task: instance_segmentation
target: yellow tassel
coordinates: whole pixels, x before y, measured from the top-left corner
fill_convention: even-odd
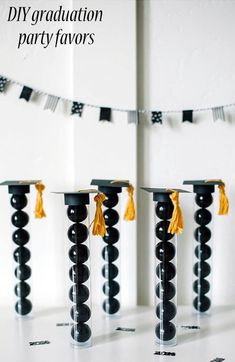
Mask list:
[[[102,211],[102,206],[103,202],[105,199],[105,195],[101,193],[99,194],[97,194],[94,198],[95,203],[96,201],[96,210],[94,219],[91,225],[93,224],[92,234],[94,235],[98,235],[103,237],[106,233],[105,222]]]
[[[130,183],[128,187],[127,186],[128,198],[127,203],[124,215],[124,220],[127,221],[133,221],[135,218],[135,209],[133,197],[134,188]]]
[[[219,193],[219,207],[218,214],[220,215],[224,215],[228,214],[229,204],[228,199],[225,193],[225,184],[221,184],[223,185],[218,185]]]
[[[174,207],[171,220],[168,229],[168,233],[174,234],[178,234],[182,233],[183,229],[183,219],[181,210],[179,206],[179,193],[175,191],[168,196],[170,197]]]
[[[40,218],[46,217],[46,215],[43,209],[43,200],[42,195],[43,191],[45,188],[44,184],[43,184],[40,182],[39,182],[35,184],[35,187],[37,191],[36,203],[35,208],[34,215],[35,213],[35,218],[42,219]]]

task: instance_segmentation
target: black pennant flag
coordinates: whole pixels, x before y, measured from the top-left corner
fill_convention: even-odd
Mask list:
[[[111,120],[111,108],[109,108],[101,107],[100,110],[100,114],[99,121],[106,121],[110,122]]]
[[[5,89],[6,81],[7,83],[7,78],[3,77],[4,76],[0,76],[0,93],[3,93]]]
[[[82,103],[77,102],[73,102],[71,110],[71,115],[78,114],[79,117],[81,117],[83,112],[84,104]]]
[[[153,113],[152,111],[152,117],[151,119],[152,123],[158,123],[162,124],[162,112],[158,111],[154,111]]]
[[[21,93],[19,98],[21,99],[25,99],[28,102],[30,98],[33,91],[34,90],[26,86],[24,86]]]
[[[188,122],[193,123],[193,110],[184,110],[183,113],[183,117],[182,122]]]

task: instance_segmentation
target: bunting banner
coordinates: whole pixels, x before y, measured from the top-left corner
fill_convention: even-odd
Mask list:
[[[23,99],[27,102],[31,101],[33,92],[47,98],[44,106],[44,110],[50,110],[55,113],[59,101],[62,100],[71,104],[70,115],[77,115],[81,118],[85,107],[99,108],[99,121],[104,121],[111,122],[112,115],[113,111],[120,112],[125,112],[127,115],[128,123],[138,125],[140,115],[146,115],[150,116],[151,124],[156,124],[154,123],[163,124],[163,116],[167,116],[169,114],[181,114],[183,123],[185,122],[194,123],[194,113],[199,112],[212,111],[213,120],[215,121],[219,120],[226,121],[224,108],[235,107],[235,103],[226,104],[221,106],[213,107],[197,108],[189,110],[158,110],[136,109],[133,110],[111,107],[113,108],[86,103],[76,100],[65,99],[56,95],[49,94],[45,92],[28,86],[14,80],[4,75],[0,75],[0,93],[6,93],[6,84],[11,83],[22,87],[19,98]]]

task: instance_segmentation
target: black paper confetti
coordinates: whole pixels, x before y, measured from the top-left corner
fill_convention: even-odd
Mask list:
[[[170,356],[174,356],[177,354],[175,352],[171,352],[161,351],[157,351],[153,353],[155,354],[154,355]]]
[[[2,76],[0,76],[0,93],[3,93],[5,89],[5,86],[7,82],[7,78],[6,78]]]
[[[200,326],[194,325],[182,325],[181,328],[188,329],[200,329]]]
[[[158,111],[159,112],[155,111],[151,113],[153,114],[152,115],[151,120],[154,125],[154,123],[158,123],[162,124],[162,112]]]
[[[119,327],[115,329],[118,331],[131,332],[135,332],[135,328],[129,328],[123,327]]]
[[[36,346],[41,345],[50,344],[50,341],[46,340],[42,341],[29,342],[30,347],[31,346]]]
[[[101,107],[100,110],[100,115],[99,120],[102,121],[106,121],[110,122],[111,120],[111,108],[109,108]]]
[[[21,99],[25,99],[28,102],[30,98],[33,91],[34,90],[26,86],[24,86],[21,93],[19,98]]]
[[[212,362],[221,362],[225,360],[224,358],[216,358],[211,361]]]
[[[188,122],[193,123],[193,110],[184,110],[183,113],[183,120],[181,121],[185,122]]]
[[[80,118],[82,116],[84,105],[83,103],[75,102],[73,102],[71,110],[71,115],[77,114]]]

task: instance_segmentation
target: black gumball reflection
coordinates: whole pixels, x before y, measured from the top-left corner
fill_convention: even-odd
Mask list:
[[[27,197],[23,194],[21,195],[12,195],[11,199],[10,200],[11,206],[17,210],[20,210],[26,207],[27,205]]]
[[[208,193],[209,194],[196,194],[195,199],[196,204],[200,207],[205,208],[209,207],[212,203],[213,201],[213,197],[212,195]]]
[[[211,250],[210,246],[209,246],[206,244],[200,243],[202,244],[197,245],[195,249],[195,253],[196,257],[202,261],[204,261],[210,258],[211,256]]]
[[[83,284],[79,285],[74,284],[70,289],[69,292],[69,299],[76,304],[80,304],[85,302],[88,300],[89,296],[89,289],[84,285]]]
[[[15,261],[20,264],[23,264],[27,263],[30,259],[30,252],[28,248],[24,247],[19,247],[14,251],[13,256]]]
[[[119,256],[119,252],[117,248],[115,246],[111,245],[108,245],[104,247],[102,251],[102,256],[104,260],[110,263],[114,262],[118,257]]]
[[[119,220],[119,215],[117,211],[113,209],[106,209],[103,214],[104,220],[105,220],[105,224],[108,226],[112,226],[116,224]]]
[[[89,307],[85,304],[80,304],[78,305],[74,305],[71,309],[70,313],[71,317],[72,318],[74,322],[79,323],[83,323],[87,322],[90,318],[91,316],[91,312]]]
[[[201,227],[197,227],[194,232],[194,236],[196,240],[196,241],[200,242],[205,243],[209,241],[211,237],[211,232],[209,228],[205,226],[199,226]]]
[[[175,337],[176,333],[176,329],[175,325],[171,322],[165,321],[158,323],[156,327],[155,332],[156,335],[159,340],[168,341],[169,341]]]
[[[88,248],[86,245],[78,244],[72,246],[69,251],[69,257],[72,262],[76,264],[77,263],[84,263],[88,260],[90,253]]]
[[[28,231],[27,231],[23,229],[18,229],[13,232],[12,238],[14,242],[15,243],[20,246],[22,246],[28,243],[29,239],[30,239],[30,235],[29,235]]]
[[[31,288],[30,288],[29,284],[26,284],[28,283],[22,281],[22,282],[17,283],[15,287],[15,295],[19,297],[19,298],[23,298],[27,297],[30,293]]]
[[[156,257],[161,261],[169,261],[173,259],[175,255],[175,247],[172,243],[168,242],[161,242],[156,245],[155,252]]]
[[[91,335],[91,332],[90,327],[86,324],[76,324],[72,327],[71,334],[73,339],[77,342],[82,343],[86,342],[90,339]]]
[[[205,312],[209,310],[211,304],[210,300],[207,296],[203,295],[201,295],[200,298],[198,297],[195,298],[193,302],[194,308],[200,312]]]
[[[118,229],[117,229],[113,227],[107,227],[106,230],[106,234],[103,238],[104,242],[106,242],[106,243],[111,245],[116,243],[119,239],[119,234],[120,236]]]
[[[159,299],[164,300],[170,300],[174,297],[176,293],[176,289],[173,283],[169,282],[159,282],[156,287],[156,294]]]
[[[112,297],[116,296],[119,292],[120,291],[120,287],[118,283],[114,280],[108,280],[110,281],[106,281],[103,286],[103,291],[106,296]]]
[[[69,276],[71,281],[77,284],[81,284],[86,282],[88,279],[90,275],[90,272],[88,267],[84,264],[78,264],[72,266],[69,271]]]
[[[81,223],[78,223],[71,225],[68,230],[68,237],[71,242],[78,244],[82,243],[86,241],[88,237],[88,231],[87,226]]]
[[[169,262],[163,263],[162,261],[161,263],[157,265],[156,272],[157,275],[159,279],[163,280],[164,283],[174,278],[176,274],[176,269],[173,263]]]
[[[118,312],[120,308],[120,304],[118,300],[114,298],[108,298],[104,300],[103,305],[103,309],[106,313],[110,314],[114,314]]]
[[[27,213],[21,210],[19,210],[12,214],[11,221],[14,226],[18,228],[22,228],[26,226],[27,225],[29,221],[29,217]]]
[[[170,202],[159,202],[156,204],[155,211],[155,212],[158,217],[159,218],[165,220],[170,219],[172,217],[173,209],[173,204]]]
[[[156,314],[159,319],[165,321],[169,321],[173,319],[176,315],[177,310],[175,304],[172,302],[168,301],[164,301],[160,303],[159,303],[156,308]]]
[[[209,292],[210,288],[210,284],[206,279],[202,278],[200,279],[195,280],[193,284],[193,288],[194,292],[200,295],[203,295]]]
[[[210,223],[212,216],[209,210],[200,208],[202,209],[198,209],[195,213],[194,218],[197,224],[201,225],[199,226],[204,226]]]
[[[75,206],[68,206],[67,211],[67,215],[69,219],[73,222],[80,222],[84,221],[87,217],[88,214],[86,205],[77,205]]]
[[[163,241],[167,241],[173,238],[174,236],[174,234],[168,233],[168,230],[170,222],[166,220],[162,220],[164,221],[161,221],[156,224],[155,233],[156,237],[161,240]]]
[[[105,194],[106,198],[103,203],[104,206],[108,208],[112,208],[116,206],[118,203],[119,199],[117,194]]]
[[[24,298],[19,299],[16,303],[15,308],[15,309],[18,314],[22,315],[26,315],[30,313],[32,309],[32,304],[29,299]]]
[[[202,261],[203,262],[199,262],[195,263],[194,267],[193,271],[194,269],[194,274],[198,277],[203,278],[207,277],[210,273],[211,269],[210,265],[206,262]]]
[[[102,269],[102,274],[104,278],[109,279],[115,279],[117,277],[118,273],[118,269],[116,265],[111,263],[109,264],[105,264]]]
[[[16,278],[17,278],[22,281],[29,279],[31,275],[31,269],[28,265],[22,264],[17,267],[16,266],[15,273]]]

